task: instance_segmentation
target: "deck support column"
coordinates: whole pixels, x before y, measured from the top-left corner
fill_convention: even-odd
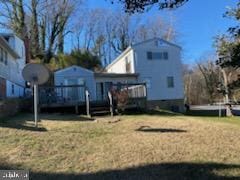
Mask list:
[[[85,91],[86,101],[86,112],[88,117],[91,117],[90,110],[90,97],[89,99],[90,94],[89,94],[88,90]]]
[[[113,100],[112,94],[109,90],[108,92],[108,94],[110,105],[110,111],[112,118],[114,114]]]
[[[75,108],[75,113],[78,114],[79,114],[78,107],[78,105],[76,105]]]

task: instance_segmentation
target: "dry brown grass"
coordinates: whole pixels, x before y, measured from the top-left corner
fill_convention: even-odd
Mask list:
[[[0,125],[0,169],[7,169],[11,168],[24,169],[29,169],[31,176],[35,179],[125,179],[195,179],[240,178],[240,127],[238,123],[222,123],[229,120],[227,118],[218,122],[217,118],[206,118],[179,116],[162,116],[152,115],[122,116],[120,121],[113,123],[109,123],[109,117],[104,118],[100,118],[97,122],[76,116],[44,115],[41,124],[41,131],[33,131],[32,122],[26,121],[24,126],[16,126],[16,120],[30,120],[30,115],[25,115],[11,120],[10,123]]]

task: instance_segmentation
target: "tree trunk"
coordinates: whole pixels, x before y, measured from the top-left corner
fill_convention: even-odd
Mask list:
[[[223,76],[224,82],[225,92],[225,96],[226,110],[226,116],[233,116],[230,103],[229,100],[229,91],[228,84],[228,80],[226,72],[222,67],[221,69]]]
[[[40,36],[41,40],[40,38],[40,43],[41,53],[44,54],[46,47],[46,41],[45,43],[46,35],[46,21],[45,17],[41,19],[43,20],[42,21],[40,27]]]
[[[63,31],[61,31],[58,36],[58,53],[63,53],[64,51],[64,38]]]
[[[32,11],[31,28],[31,39],[30,37],[31,43],[31,56],[34,57],[38,54],[39,54],[39,37],[38,22],[37,5],[37,0],[33,0],[31,1]]]

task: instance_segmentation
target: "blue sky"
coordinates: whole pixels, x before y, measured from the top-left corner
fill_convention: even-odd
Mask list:
[[[213,37],[217,35],[225,32],[230,26],[235,24],[231,19],[222,17],[228,6],[235,7],[237,0],[189,0],[185,5],[175,10],[169,11],[174,15],[175,27],[178,33],[179,33],[178,38],[179,45],[181,45],[183,49],[183,63],[192,63],[199,58],[205,54],[210,52],[214,52],[213,43]],[[89,0],[88,3],[89,8],[106,8],[118,10],[119,6],[118,4],[112,5],[109,0]],[[170,12],[166,10],[162,11],[157,10],[157,8],[153,8],[148,12],[144,13],[143,16],[148,16],[154,17],[157,13],[167,18]]]

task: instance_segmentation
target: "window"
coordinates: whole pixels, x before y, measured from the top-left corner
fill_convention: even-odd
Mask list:
[[[6,66],[8,63],[8,58],[7,53],[8,52],[4,51],[4,62]]]
[[[166,60],[168,59],[168,52],[163,52],[163,59]]]
[[[1,48],[0,48],[0,61],[3,62],[3,57],[4,59],[3,55],[4,57],[3,53],[3,49]]]
[[[13,95],[15,93],[14,84],[12,84],[12,90],[11,88],[12,94]]]
[[[126,73],[131,73],[131,63],[129,59],[128,58],[128,57],[125,58],[125,62],[126,64],[125,65],[126,69]]]
[[[8,56],[7,51],[6,51],[2,48],[0,48],[0,62],[5,63],[3,64],[7,65]]]
[[[169,88],[173,88],[174,86],[174,77],[172,76],[168,76],[167,79],[167,87]]]
[[[147,52],[147,59],[151,60],[152,58],[152,52]]]
[[[168,52],[147,52],[147,59],[152,60],[168,60]]]
[[[103,100],[104,96],[104,86],[103,82],[97,82],[96,85],[96,92],[97,100]]]

